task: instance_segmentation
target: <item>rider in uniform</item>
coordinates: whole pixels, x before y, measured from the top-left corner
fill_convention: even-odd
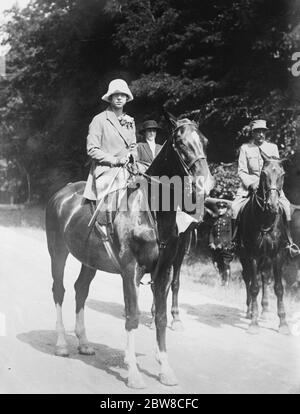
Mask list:
[[[274,157],[279,158],[279,152],[276,144],[266,141],[266,131],[268,130],[265,120],[255,120],[250,124],[251,132],[251,138],[249,142],[241,145],[238,163],[238,173],[241,183],[235,199],[232,204],[233,220],[233,226],[235,229],[235,221],[239,212],[246,202],[251,191],[256,191],[259,185],[260,176],[264,162],[261,155],[261,151],[270,157]],[[280,202],[285,212],[287,223],[286,230],[288,242],[287,246],[292,257],[300,254],[299,247],[293,243],[291,235],[290,225],[291,221],[291,206],[283,191],[281,191],[280,198]]]

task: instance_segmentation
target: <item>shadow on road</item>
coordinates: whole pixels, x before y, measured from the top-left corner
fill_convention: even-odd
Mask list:
[[[77,348],[78,344],[77,337],[70,335],[66,335],[66,339],[68,344],[68,348],[70,353],[69,359],[79,360],[98,369],[99,369],[114,377],[118,380],[126,384],[127,382],[127,377],[123,377],[117,370],[119,369],[128,370],[124,362],[124,351],[110,347],[106,345],[94,343],[90,342],[90,345],[95,349],[96,355],[88,356],[79,354]],[[54,356],[54,350],[57,336],[55,331],[43,330],[38,330],[20,334],[16,337],[21,341],[30,345],[38,351]],[[147,376],[158,380],[158,376],[150,373],[146,370],[139,367],[140,372],[141,372]],[[144,354],[136,353],[137,357],[144,356]]]
[[[101,301],[93,299],[90,299],[86,301],[86,306],[93,310],[97,311],[98,312],[110,315],[119,319],[121,319],[125,321],[125,312],[124,305],[121,305],[117,303]],[[149,309],[149,314],[142,312],[140,314],[140,320],[139,318],[140,324],[142,324],[148,326],[151,321],[151,317]]]
[[[241,311],[240,309],[217,304],[206,303],[204,304],[195,305],[185,304],[181,304],[180,307],[186,310],[187,314],[197,318],[198,321],[202,323],[213,327],[220,328],[224,325],[234,326],[240,329],[245,330],[247,329],[247,322],[245,318],[245,312]]]

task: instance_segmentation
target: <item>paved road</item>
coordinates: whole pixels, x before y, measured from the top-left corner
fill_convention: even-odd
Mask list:
[[[126,337],[124,331],[122,287],[120,277],[99,272],[92,284],[86,308],[86,323],[88,336],[96,349],[96,355],[90,357],[78,355],[73,331],[74,323],[74,293],[73,286],[81,265],[74,259],[70,258],[67,263],[65,280],[66,292],[64,307],[65,322],[71,354],[69,358],[60,358],[53,355],[55,340],[55,309],[52,301],[50,263],[43,232],[0,227],[1,236],[0,285],[0,393],[137,393],[126,386],[126,371],[123,365],[123,351]],[[276,317],[262,324],[261,333],[257,336],[249,335],[246,331],[248,321],[244,319],[243,297],[236,301],[216,300],[208,287],[189,282],[183,274],[182,288],[180,294],[181,311],[185,329],[181,334],[168,329],[168,348],[170,362],[180,382],[177,387],[166,387],[158,382],[159,368],[155,359],[155,333],[147,327],[151,302],[151,293],[149,287],[141,287],[140,297],[141,323],[136,336],[136,347],[139,365],[147,385],[146,389],[138,392],[149,393],[300,393],[300,336],[282,336],[276,332],[278,321]]]

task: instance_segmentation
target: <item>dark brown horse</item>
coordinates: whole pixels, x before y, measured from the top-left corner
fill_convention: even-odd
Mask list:
[[[193,234],[191,229],[195,227],[193,224],[184,232],[179,235],[176,249],[177,253],[175,258],[173,262],[173,273],[171,285],[172,295],[171,316],[172,314],[171,329],[175,331],[182,331],[184,328],[180,316],[179,308],[178,299],[180,284],[180,274],[183,261],[184,257],[189,249],[192,241],[191,239]],[[151,311],[152,319],[150,325],[152,330],[155,326],[155,301],[153,300]]]
[[[198,223],[192,223],[187,230],[179,235],[176,250],[176,255],[174,259],[172,268],[173,274],[171,285],[172,295],[171,316],[172,314],[171,329],[177,331],[183,331],[183,325],[180,317],[178,299],[180,284],[180,273],[184,257],[190,248],[194,231],[196,231],[194,235],[197,239],[197,228],[203,218],[202,214],[199,219]],[[208,170],[205,173],[205,184],[204,195],[206,196],[209,194],[215,183],[214,179]],[[168,114],[171,125],[171,129],[175,130],[181,125],[190,121],[187,119],[183,119],[176,122],[175,118]],[[206,156],[207,147],[208,141],[202,132],[198,130],[197,133],[200,138],[203,150],[203,156]],[[150,325],[151,329],[155,327],[155,300],[153,300],[151,309],[152,319]],[[152,289],[153,291],[153,284]]]
[[[178,239],[176,224],[176,214],[177,206],[174,202],[170,211],[156,210],[156,223],[149,211],[147,194],[140,188],[133,188],[122,196],[113,222],[114,232],[112,247],[119,266],[113,261],[101,242],[95,227],[87,227],[92,215],[91,203],[83,198],[84,181],[66,185],[51,198],[46,208],[46,227],[48,247],[51,258],[53,285],[53,296],[57,311],[57,320],[56,329],[58,335],[55,354],[61,356],[69,356],[62,316],[62,306],[64,295],[63,277],[66,259],[69,252],[83,264],[75,285],[76,299],[76,321],[75,332],[79,341],[79,353],[90,355],[94,353],[86,337],[84,321],[84,307],[90,284],[98,270],[114,273],[120,273],[122,277],[125,307],[127,342],[125,353],[125,361],[128,366],[128,386],[136,388],[144,387],[143,379],[138,369],[135,356],[134,333],[139,324],[138,291],[141,279],[145,273],[151,273],[156,307],[155,317],[157,345],[157,358],[160,364],[160,381],[167,385],[177,385],[177,380],[168,362],[166,347],[166,333],[167,317],[166,312],[168,291],[172,282],[170,271],[176,258]],[[192,181],[189,189],[193,198],[197,198],[199,192],[203,191],[203,180],[196,180],[199,176],[204,177],[204,189],[210,186],[209,182],[211,177],[203,149],[202,143],[196,127],[192,122],[188,121],[183,124],[178,125],[147,172],[149,176],[164,176],[171,177],[178,176],[183,180],[186,176]]]
[[[263,290],[262,301],[262,314],[265,315],[268,310],[268,288],[273,272],[274,278],[274,288],[277,299],[277,305],[278,315],[280,320],[279,331],[283,333],[288,333],[289,329],[286,321],[286,317],[283,300],[282,268],[286,253],[285,246],[287,242],[285,228],[285,217],[283,209],[279,201],[279,197],[283,186],[284,178],[284,171],[281,160],[274,158],[270,158],[262,153],[264,163],[260,178],[259,186],[256,192],[252,193],[249,200],[240,213],[238,220],[238,238],[239,242],[238,251],[238,255],[241,261],[243,269],[243,277],[245,282],[247,294],[247,317],[251,319],[249,330],[250,333],[257,333],[259,328],[258,321],[258,309],[257,298],[259,291],[259,276],[261,273]]]

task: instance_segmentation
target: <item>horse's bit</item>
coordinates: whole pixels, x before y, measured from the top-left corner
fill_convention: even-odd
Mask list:
[[[259,205],[262,209],[264,212],[266,208],[267,198],[267,194],[272,191],[276,191],[278,194],[279,197],[280,195],[280,190],[276,187],[271,187],[267,189],[265,189],[263,194],[263,198],[257,195],[257,192],[255,192],[255,196]],[[263,204],[260,203],[259,200],[262,201]]]

